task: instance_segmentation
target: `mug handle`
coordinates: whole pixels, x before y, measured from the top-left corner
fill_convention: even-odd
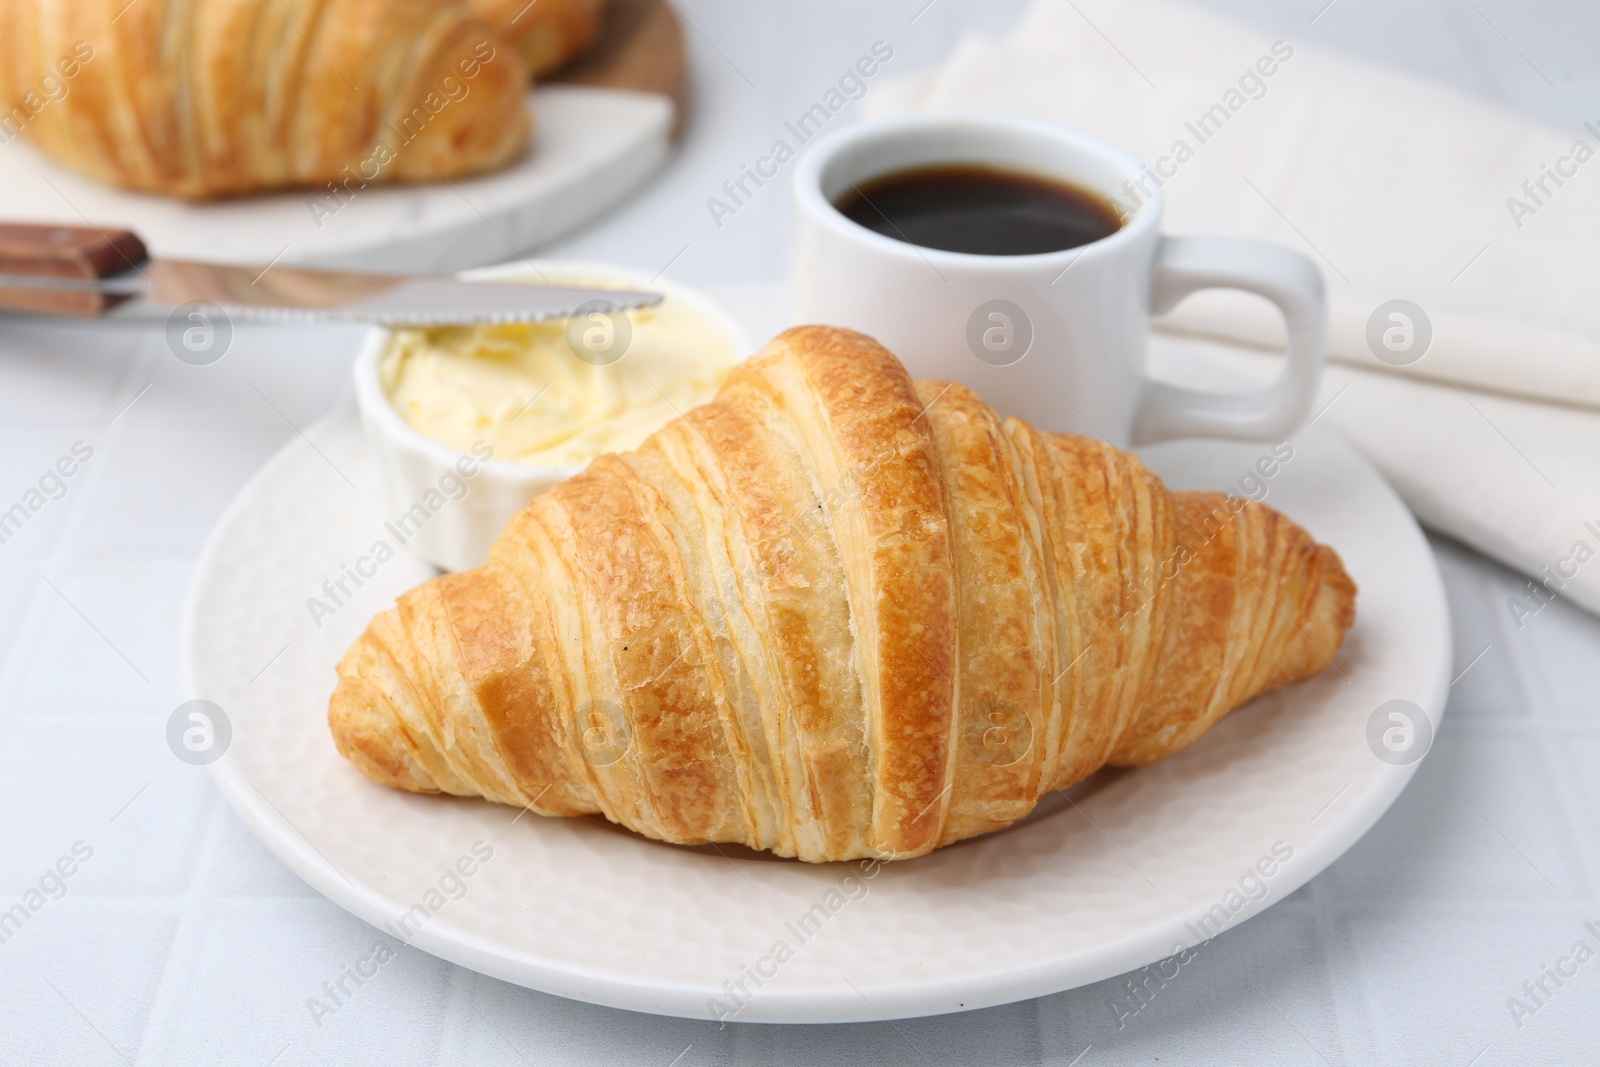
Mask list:
[[[1325,361],[1327,309],[1323,279],[1316,265],[1296,251],[1256,241],[1216,237],[1176,238],[1164,238],[1154,261],[1151,289],[1151,313],[1163,313],[1194,292],[1210,288],[1236,289],[1261,295],[1279,306],[1287,327],[1287,364],[1275,383],[1262,391],[1245,394],[1216,394],[1187,390],[1156,381],[1146,381],[1134,421],[1133,440],[1141,445],[1179,437],[1209,437],[1258,441],[1285,439],[1302,424],[1310,410]]]

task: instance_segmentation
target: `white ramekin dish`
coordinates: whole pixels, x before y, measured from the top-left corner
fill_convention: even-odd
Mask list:
[[[440,442],[408,424],[391,403],[380,376],[381,358],[390,345],[391,330],[375,326],[366,336],[354,364],[355,394],[365,431],[379,458],[386,519],[413,515],[403,546],[431,564],[451,572],[480,565],[508,521],[537,495],[584,469],[580,466],[535,465],[480,458]],[[742,326],[711,299],[686,286],[613,265],[574,261],[536,261],[468,271],[462,277],[500,280],[603,279],[619,288],[646,289],[692,307],[726,334],[741,360],[752,351]],[[441,499],[443,505],[432,509],[427,502]],[[464,483],[466,493],[452,500]]]

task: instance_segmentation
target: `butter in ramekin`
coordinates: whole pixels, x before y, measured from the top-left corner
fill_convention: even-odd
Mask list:
[[[718,323],[690,303],[667,296],[656,306],[626,311],[632,337],[614,362],[580,357],[569,340],[569,321],[564,318],[545,322],[394,330],[379,367],[383,387],[396,411],[415,429],[464,453],[487,441],[498,461],[555,466],[582,466],[603,453],[631,450],[674,417],[711,399],[740,355],[735,341]],[[604,320],[576,323],[579,346],[583,329],[608,329]],[[560,284],[593,285],[593,280],[562,278]]]

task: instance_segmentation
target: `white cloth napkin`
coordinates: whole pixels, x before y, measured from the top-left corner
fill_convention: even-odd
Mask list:
[[[1123,144],[1162,172],[1169,233],[1251,237],[1299,248],[1319,264],[1329,285],[1331,367],[1319,402],[1319,423],[1342,432],[1384,472],[1424,523],[1472,545],[1537,580],[1505,606],[1520,627],[1556,592],[1600,613],[1600,207],[1600,126],[1566,133],[1424,80],[1233,21],[1179,0],[1036,0],[1006,41],[968,36],[942,66],[927,74],[877,86],[863,103],[868,115],[934,110],[1003,112],[1057,120]],[[1272,375],[1283,330],[1274,310],[1254,297],[1217,292],[1192,298],[1161,323],[1164,331],[1233,342],[1225,356],[1246,374]],[[1405,343],[1404,324],[1382,307],[1394,299],[1412,302],[1413,349],[1394,354],[1383,341]],[[1432,334],[1424,355],[1405,366],[1391,365],[1421,352],[1414,338]]]

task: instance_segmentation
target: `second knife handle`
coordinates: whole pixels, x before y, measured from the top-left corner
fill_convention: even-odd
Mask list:
[[[128,230],[63,225],[0,223],[0,274],[88,281],[108,277],[142,265],[149,256],[140,237]],[[90,316],[101,314],[127,297],[88,291],[54,290],[39,288],[0,287],[0,308],[53,315]]]

